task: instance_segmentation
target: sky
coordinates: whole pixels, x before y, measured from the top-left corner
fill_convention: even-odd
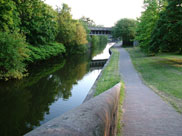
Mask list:
[[[93,20],[98,25],[104,25],[105,27],[109,27],[114,26],[114,25],[119,19],[124,18],[130,18],[135,19],[141,15],[141,11],[143,10],[142,5],[143,7],[143,0],[45,0],[46,3],[50,5],[51,5],[55,10],[56,6],[61,7],[62,4],[64,3],[68,4],[69,7],[71,7],[71,13],[74,19],[78,19],[82,17],[83,16],[88,17]]]

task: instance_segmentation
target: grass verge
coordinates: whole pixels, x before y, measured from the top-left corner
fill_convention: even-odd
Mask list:
[[[96,96],[109,89],[115,85],[120,82],[120,77],[118,69],[119,55],[119,51],[117,49],[113,48],[111,49],[113,54],[111,56],[109,63],[104,69],[102,72],[102,74],[97,83],[96,88],[95,96]]]
[[[177,111],[182,112],[182,86],[181,82],[182,76],[182,57],[181,55],[171,54],[158,54],[160,55],[150,57],[145,55],[138,47],[134,47],[136,48],[126,48],[130,55],[132,59],[132,61],[134,65],[137,70],[141,75],[145,83],[161,96],[164,99],[171,103],[176,109]]]
[[[119,136],[122,134],[122,117],[123,111],[122,113],[122,108],[124,97],[124,82],[121,81],[121,77],[119,73],[119,52],[116,48],[112,48],[112,54],[110,60],[108,64],[103,71],[102,74],[97,83],[95,95],[96,96],[109,89],[115,85],[116,84],[120,82],[122,83],[121,88],[120,94],[120,98],[118,106],[117,122],[116,126],[117,128],[116,135]]]
[[[117,127],[116,136],[122,136],[122,128],[123,124],[122,119],[123,111],[122,110],[123,102],[125,94],[124,91],[125,93],[125,89],[124,82],[121,82],[122,86],[121,84],[120,98],[119,104],[118,107],[118,112],[117,116],[118,114],[117,120],[118,118],[117,123]]]

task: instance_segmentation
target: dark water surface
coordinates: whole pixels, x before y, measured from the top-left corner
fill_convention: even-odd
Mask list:
[[[114,43],[110,43],[106,47],[100,47],[89,52],[88,54],[79,56],[72,56],[65,59],[61,58],[54,58],[48,61],[37,64],[31,67],[29,71],[30,75],[22,80],[18,80],[5,82],[0,81],[0,136],[19,136],[24,134],[46,122],[68,111],[81,104],[85,98],[89,90],[92,86],[97,77],[101,71],[101,68],[95,67],[90,67],[90,63],[92,59],[104,59],[109,57],[108,52],[108,48]]]

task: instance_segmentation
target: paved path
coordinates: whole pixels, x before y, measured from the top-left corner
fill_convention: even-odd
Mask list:
[[[126,136],[182,136],[182,115],[176,112],[170,105],[165,102],[156,94],[149,88],[145,85],[142,82],[139,76],[133,66],[130,59],[129,55],[126,50],[122,48],[117,48],[120,52],[120,72],[124,80],[126,88],[126,92],[124,104],[123,109],[124,109],[123,122],[124,120],[123,135]]]

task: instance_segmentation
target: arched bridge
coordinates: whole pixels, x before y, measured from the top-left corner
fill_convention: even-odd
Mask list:
[[[112,28],[106,27],[89,27],[90,33],[89,35],[111,35]]]

